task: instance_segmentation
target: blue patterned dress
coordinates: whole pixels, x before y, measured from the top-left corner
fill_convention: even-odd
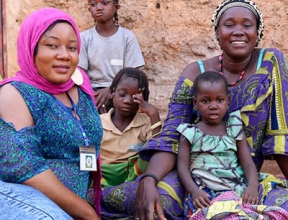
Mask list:
[[[79,170],[79,146],[84,144],[84,140],[79,125],[76,120],[72,115],[69,108],[65,109],[61,106],[54,96],[48,94],[30,85],[20,82],[12,82],[11,84],[17,88],[25,100],[33,118],[35,126],[23,128],[17,132],[12,123],[7,122],[0,118],[0,145],[1,149],[0,154],[0,179],[5,182],[22,183],[27,180],[48,169],[51,169],[63,184],[72,191],[85,200],[90,178],[89,172]],[[89,144],[95,146],[97,157],[100,151],[100,145],[102,137],[102,126],[98,112],[90,96],[85,93],[80,89],[78,89],[79,95],[79,101],[77,104],[77,113],[80,117],[82,126],[89,140]]]

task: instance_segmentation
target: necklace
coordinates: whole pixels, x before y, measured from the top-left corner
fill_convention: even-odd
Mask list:
[[[236,81],[232,83],[228,84],[228,86],[235,86],[238,82],[242,80],[245,74],[251,63],[252,57],[253,54],[251,54],[249,61],[246,66],[245,66],[243,70]],[[220,74],[223,75],[224,75],[223,70],[223,53],[219,56],[219,60]]]

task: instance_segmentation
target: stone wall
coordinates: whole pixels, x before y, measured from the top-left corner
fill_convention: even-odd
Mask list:
[[[183,68],[189,63],[198,59],[203,59],[212,57],[220,52],[217,42],[213,39],[213,35],[211,18],[217,5],[222,1],[219,0],[120,0],[121,8],[119,11],[120,23],[123,26],[133,31],[137,36],[146,62],[145,71],[149,77],[151,94],[150,101],[158,107],[163,119],[166,114],[168,101],[174,87],[176,81]],[[17,69],[18,70],[16,55],[16,39],[20,24],[27,15],[33,11],[42,7],[55,7],[63,10],[71,14],[76,21],[81,31],[95,25],[88,10],[87,0],[16,0],[11,1],[6,0],[7,30],[6,36],[7,44],[7,52],[8,73],[11,77]],[[281,50],[286,54],[288,53],[288,14],[287,10],[288,0],[254,0],[263,13],[265,24],[264,38],[258,46],[265,47],[275,47]]]

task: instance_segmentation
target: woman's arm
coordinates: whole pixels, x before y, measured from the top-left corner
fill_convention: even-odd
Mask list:
[[[31,186],[37,189],[43,193],[49,198],[62,208],[67,213],[74,218],[79,219],[95,220],[99,219],[91,205],[89,205],[86,201],[79,197],[63,185],[56,176],[53,171],[49,169],[39,174],[24,182],[25,185]]]
[[[134,216],[144,220],[154,220],[154,211],[155,209],[160,220],[166,219],[164,213],[156,186],[157,183],[155,181],[152,177],[144,177],[140,182],[138,187],[137,194],[135,202]],[[154,174],[160,181],[168,173],[174,168],[176,161],[176,155],[172,153],[168,152],[159,152],[154,153],[149,162],[145,174]]]
[[[61,183],[55,175],[52,170],[48,169],[30,178],[23,183],[37,189],[45,194],[49,198],[57,204],[65,211],[70,215],[77,218],[86,219],[99,219],[95,212],[87,202],[82,199],[72,192]],[[0,88],[0,116],[4,121],[13,123],[16,131],[10,135],[25,135],[25,132],[20,133],[20,130],[23,128],[34,126],[34,122],[30,112],[23,98],[17,89],[13,85],[7,84]],[[19,146],[19,152],[12,152],[15,154],[21,154],[26,152],[20,152],[27,148],[27,146]],[[35,149],[31,155],[29,159],[33,159],[33,155],[34,156],[38,155]],[[1,155],[0,159],[6,162],[5,155]],[[13,174],[12,170],[10,173],[5,176],[11,177]],[[14,148],[9,148],[9,152],[16,148],[14,145]],[[20,144],[19,140],[16,144]],[[12,140],[16,138],[11,137]],[[25,163],[22,160],[21,163]],[[28,154],[32,152],[27,152]]]
[[[284,53],[274,48],[270,48],[265,50],[265,54],[269,53],[273,55],[268,61],[266,66],[261,67],[267,69],[271,74],[273,79],[273,87],[277,92],[273,93],[272,98],[271,104],[271,109],[268,110],[269,114],[269,119],[268,117],[267,122],[272,121],[266,127],[266,136],[264,137],[263,144],[262,152],[265,157],[273,156],[286,179],[288,179],[288,165],[287,161],[288,157],[287,153],[288,145],[288,136],[287,132],[288,128],[288,123],[287,125],[288,117],[287,110],[288,102],[287,98],[288,86],[286,77],[288,74],[288,70],[287,65],[288,61]],[[269,67],[269,63],[274,64]]]
[[[5,84],[7,85],[3,85],[0,89],[0,117],[4,120],[8,122],[12,122],[13,123],[16,130],[19,130],[25,127],[32,126],[34,125],[34,122],[29,110],[24,100],[18,90],[13,86],[9,84]]]
[[[176,130],[180,123],[192,123],[192,117],[193,106],[192,99],[192,87],[193,83],[188,79],[184,77],[180,77],[177,82],[168,106],[168,113],[163,125],[161,133],[155,138],[150,139],[139,153],[142,158],[149,161],[145,174],[153,174],[157,177],[159,181],[171,171],[176,165],[176,155],[178,148],[178,144],[180,137],[180,133]],[[153,219],[153,215],[155,208],[160,219],[164,219],[163,209],[162,209],[158,192],[155,184],[155,180],[151,177],[144,177],[139,184],[136,197],[134,217],[140,217],[141,219],[148,220]]]

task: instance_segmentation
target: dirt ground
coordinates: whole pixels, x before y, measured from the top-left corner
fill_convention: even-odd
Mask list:
[[[270,173],[277,177],[283,177],[283,175],[276,161],[272,160],[265,160],[265,161],[262,167],[261,172],[265,172]]]

